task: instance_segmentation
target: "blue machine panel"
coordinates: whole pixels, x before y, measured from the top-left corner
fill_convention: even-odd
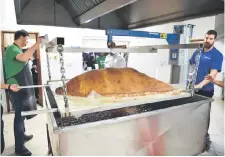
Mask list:
[[[173,44],[179,44],[180,40],[180,34],[183,29],[179,26],[175,26],[173,29],[177,31],[173,31],[176,33],[161,33],[155,32],[137,31],[126,30],[118,29],[108,29],[106,30],[106,34],[108,37],[108,43],[114,42],[113,41],[113,36],[127,36],[134,37],[151,38],[162,39],[166,39],[167,43],[172,45]],[[170,59],[173,60],[178,60],[178,54],[179,50],[177,49],[171,49],[170,52]]]
[[[172,31],[176,34],[179,34],[179,39],[175,40],[168,41],[169,44],[179,44],[180,40],[180,34],[183,34],[184,29],[184,25],[175,25],[174,27],[174,31]],[[179,57],[179,49],[170,49],[170,60],[177,61]]]
[[[127,36],[136,37],[151,38],[162,39],[166,39],[167,41],[171,41],[178,40],[179,42],[179,36],[180,36],[179,34],[169,33],[162,33],[154,32],[138,31],[123,30],[119,29],[107,29],[106,31],[106,35],[108,35],[108,42],[112,42],[112,37],[115,36]]]

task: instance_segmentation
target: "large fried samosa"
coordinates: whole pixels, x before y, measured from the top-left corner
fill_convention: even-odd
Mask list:
[[[156,94],[160,94],[172,91],[174,90],[173,87],[165,83],[154,78],[148,76],[132,68],[106,68],[108,69],[90,71],[75,77],[67,83],[67,95],[71,96],[75,96],[86,97],[93,91],[94,91],[103,96],[120,96],[120,97],[149,95]],[[61,95],[63,92],[62,87],[56,88],[56,93]]]

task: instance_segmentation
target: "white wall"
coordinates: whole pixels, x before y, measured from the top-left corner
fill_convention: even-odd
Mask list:
[[[169,54],[169,50],[159,50],[157,54],[144,54],[134,53],[129,55],[128,66],[133,67],[150,76],[169,83],[170,77],[171,68],[168,64]],[[151,39],[135,38],[135,39],[131,41],[130,46],[140,46],[153,45],[168,44],[166,40],[164,39]],[[139,30],[152,32],[169,33],[173,33],[173,24],[175,23],[168,23],[170,24],[156,26],[144,28],[145,29],[136,29]],[[163,70],[163,72],[160,71]]]

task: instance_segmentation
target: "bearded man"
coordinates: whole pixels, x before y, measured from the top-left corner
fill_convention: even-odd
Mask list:
[[[198,68],[197,76],[195,86],[195,88],[201,89],[197,91],[196,94],[212,98],[214,94],[214,83],[207,79],[206,76],[209,75],[214,79],[219,72],[221,72],[222,64],[223,60],[223,56],[221,52],[214,47],[214,43],[215,43],[217,36],[217,32],[214,30],[209,30],[206,34],[204,40],[204,44],[203,48],[200,53],[200,60]],[[196,64],[196,60],[198,56],[199,58],[198,51],[197,49],[192,56],[189,61],[191,65]]]
[[[198,88],[199,90],[195,92],[196,94],[212,98],[214,94],[214,83],[210,81],[207,77],[209,75],[214,79],[219,72],[221,72],[223,57],[222,53],[214,47],[214,44],[216,40],[217,36],[217,32],[214,30],[209,30],[206,34],[204,40],[204,45],[199,55],[199,53],[197,49],[189,60],[190,64],[195,65],[196,63],[197,57],[200,57],[197,75],[195,84],[195,88]],[[208,132],[204,133],[202,133],[206,135],[205,144],[205,150],[207,151],[210,149],[211,145],[210,136]],[[210,120],[210,115],[208,118],[208,126],[209,128]]]

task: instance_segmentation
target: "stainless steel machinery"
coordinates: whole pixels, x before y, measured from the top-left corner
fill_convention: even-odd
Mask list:
[[[65,84],[67,80],[64,75],[65,71],[63,57],[63,53],[70,52],[87,52],[91,51],[102,52],[124,52],[155,53],[159,49],[184,49],[199,48],[200,53],[201,44],[186,44],[160,45],[129,48],[125,49],[117,48],[94,49],[82,48],[63,48],[64,38],[57,38],[47,45],[46,52],[49,53],[58,52],[60,56],[62,79],[61,81],[64,88],[64,96],[57,96],[54,92],[54,90],[50,84],[55,81],[51,79],[51,72],[49,71],[49,86],[44,87],[44,91],[47,111],[48,122],[47,126],[49,145],[52,155],[144,155],[197,155],[204,151],[206,146],[206,137],[209,125],[210,105],[213,99],[194,94],[194,85],[196,74],[193,78],[191,88],[183,91],[175,95],[161,95],[143,98],[132,98],[119,102],[112,101],[106,105],[100,105],[101,103],[95,99],[87,99],[83,100],[68,97],[66,93],[66,88]],[[120,112],[123,108],[133,112]],[[50,66],[48,61],[48,67]]]
[[[48,126],[49,142],[52,154],[55,155],[134,155],[197,155],[204,151],[206,135],[208,130],[210,111],[210,104],[213,100],[212,99],[196,95],[192,97],[188,94],[185,94],[178,97],[169,97],[163,100],[162,98],[146,100],[137,104],[128,102],[127,107],[123,106],[116,108],[101,108],[97,107],[76,118],[76,112],[73,112],[74,116],[65,117],[64,118],[60,112],[48,113]],[[59,105],[54,96],[50,87],[44,89],[47,106],[48,109],[55,109],[59,107]],[[131,110],[135,109],[135,112],[129,114],[121,113],[120,110],[126,108]]]

